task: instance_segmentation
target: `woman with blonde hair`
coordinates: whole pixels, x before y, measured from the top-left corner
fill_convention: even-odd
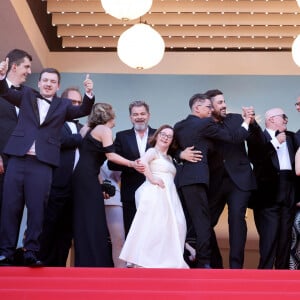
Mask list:
[[[113,267],[110,246],[108,240],[109,235],[107,229],[102,188],[98,180],[99,169],[106,159],[122,165],[133,167],[139,171],[142,170],[137,161],[131,161],[124,158],[114,152],[112,129],[115,125],[115,114],[111,105],[106,103],[96,103],[93,107],[92,111],[88,119],[88,123],[83,128],[81,132],[84,137],[80,149],[80,158],[73,174],[73,220],[75,255],[75,266],[88,267]]]

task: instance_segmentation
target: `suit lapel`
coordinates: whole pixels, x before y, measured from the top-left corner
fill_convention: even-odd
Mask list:
[[[44,123],[47,123],[49,119],[50,119],[52,114],[57,108],[61,102],[61,99],[57,97],[53,97],[52,101],[51,102],[50,106],[45,119]]]
[[[288,149],[291,165],[294,166],[295,160],[295,151],[293,146],[293,142],[291,136],[287,135],[286,137],[286,141]]]
[[[37,98],[38,96],[35,94],[34,93],[31,97],[31,103],[33,110],[34,113],[38,122],[39,125],[40,123],[39,108],[38,109]]]
[[[72,133],[71,129],[68,124],[69,123],[65,122],[64,125],[65,130],[69,133],[71,134]]]
[[[131,133],[130,131],[129,138],[128,136],[130,142],[129,143],[131,150],[131,152],[136,154],[136,157],[140,157],[140,155],[139,151],[136,137],[134,129],[132,127]]]
[[[275,148],[274,147],[274,151],[272,151],[271,159],[272,161],[273,166],[277,169],[280,170],[280,168],[277,152]],[[264,132],[265,138],[266,136],[266,141],[269,142],[270,142],[272,138],[267,130],[265,128]]]

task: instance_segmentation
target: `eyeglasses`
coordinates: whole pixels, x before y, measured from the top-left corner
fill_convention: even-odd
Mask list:
[[[205,107],[209,109],[210,110],[212,110],[212,106],[211,105],[207,105],[207,106],[199,104],[198,106],[203,107]]]
[[[295,104],[296,108],[298,106],[300,106],[300,102],[296,102]]]
[[[167,135],[166,133],[162,132],[159,133],[162,138],[171,139],[173,139],[173,135]]]
[[[287,115],[283,114],[279,114],[281,115],[275,115],[271,117],[275,117],[278,116],[282,117],[284,121],[288,121],[288,119]]]

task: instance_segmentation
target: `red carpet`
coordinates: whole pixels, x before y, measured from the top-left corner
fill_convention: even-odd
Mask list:
[[[251,270],[207,270],[141,269],[69,268],[44,268],[0,267],[0,300],[7,300],[96,300],[135,299],[144,300],[166,299],[175,300],[179,299],[196,300],[238,300],[272,300],[281,300],[300,299],[300,271]]]

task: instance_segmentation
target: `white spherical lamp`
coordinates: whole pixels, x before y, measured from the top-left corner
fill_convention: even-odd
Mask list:
[[[296,65],[300,67],[300,35],[298,35],[296,39],[294,41],[292,45],[292,55],[293,59],[296,64]]]
[[[162,59],[164,54],[165,44],[163,39],[159,33],[150,26],[146,24],[140,23],[133,26],[121,34],[121,35],[118,41],[117,50],[118,55],[121,61],[132,68],[139,69],[148,69],[158,64]]]
[[[149,11],[152,5],[153,0],[101,0],[102,5],[105,12],[116,18],[124,20],[131,20],[136,19],[145,14]]]

